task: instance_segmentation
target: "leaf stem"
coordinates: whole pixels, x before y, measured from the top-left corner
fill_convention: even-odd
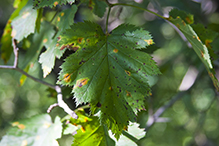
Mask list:
[[[129,4],[121,3],[114,3],[116,4],[111,4],[111,7],[120,5],[121,6],[128,6],[142,10],[146,11],[155,15],[163,19],[167,20],[167,18],[160,15],[154,12],[144,8],[133,5]]]
[[[127,132],[123,130],[122,133],[122,134],[134,142],[138,145],[138,141],[140,141],[138,139]]]
[[[109,7],[106,20],[106,34],[108,34],[108,25],[109,17],[112,6],[110,4]]]

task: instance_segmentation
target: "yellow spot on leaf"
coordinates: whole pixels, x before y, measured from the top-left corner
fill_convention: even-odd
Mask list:
[[[27,140],[23,140],[21,146],[27,146],[28,144]]]
[[[183,20],[182,22],[185,27],[186,25],[186,24]]]
[[[86,116],[84,120],[85,120],[86,123],[88,120],[88,118]]]
[[[77,41],[80,45],[81,44],[83,39],[85,39],[80,37],[77,39]]]
[[[80,79],[76,81],[76,85],[75,85],[74,89],[78,87],[80,88],[81,87],[87,84],[89,79],[85,78],[81,79]]]
[[[129,76],[131,76],[131,73],[129,71],[125,70],[126,74]]]
[[[16,126],[19,125],[19,122],[14,122],[13,121],[12,126]]]
[[[19,123],[18,128],[22,130],[25,129],[25,125],[21,124],[20,125]]]
[[[123,130],[128,131],[128,127],[126,126],[124,126]]]
[[[45,122],[43,125],[44,128],[49,128],[51,125],[51,123]]]
[[[61,16],[64,16],[64,12],[63,13],[62,11]]]
[[[201,52],[201,56],[204,57],[204,54],[202,50]]]
[[[22,17],[23,19],[27,18],[30,14],[29,12],[24,12],[26,13],[23,13]]]
[[[16,35],[16,31],[17,30],[13,29],[11,34],[11,38],[12,36],[14,38]]]
[[[154,43],[152,39],[148,39],[150,40],[145,40],[143,41],[147,42],[148,45],[150,45]]]
[[[71,79],[71,75],[67,73],[67,74],[64,75],[64,80],[65,82],[69,82]]]
[[[153,93],[149,92],[149,95],[152,96],[152,94]]]
[[[194,35],[193,38],[196,38]]]
[[[113,51],[115,53],[119,52],[117,51],[119,50],[115,48]]]
[[[110,85],[109,90],[112,90],[112,86],[111,87]]]
[[[210,43],[213,41],[211,40],[206,39],[205,41],[205,45],[209,48],[211,48]]]
[[[85,133],[85,129],[82,125],[81,129],[83,133]]]
[[[127,96],[131,97],[131,93],[128,91],[126,91],[126,96]]]
[[[59,18],[58,16],[57,21],[60,22],[60,17]]]
[[[193,20],[188,17],[185,18],[188,23],[188,24],[192,24],[193,22]]]
[[[54,6],[57,6],[58,4],[57,0],[55,3],[54,1]]]
[[[197,35],[197,39],[200,41],[201,41],[199,37]]]
[[[45,38],[43,41],[43,43],[45,43],[49,40]]]

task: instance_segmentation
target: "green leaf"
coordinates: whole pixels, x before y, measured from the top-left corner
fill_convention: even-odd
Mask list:
[[[34,4],[33,4],[35,8],[39,8],[46,7],[48,6],[52,8],[53,7],[58,5],[62,5],[68,3],[68,4],[72,4],[76,1],[74,0],[34,0]]]
[[[61,12],[60,13],[57,18],[58,23],[57,26],[60,31],[62,31],[66,29],[70,29],[70,27],[74,22],[74,18],[75,14],[77,11],[77,7],[78,6],[74,5],[69,9],[64,10]]]
[[[57,146],[59,145],[56,139],[61,137],[62,129],[62,124],[59,117],[56,117],[54,123],[52,123],[50,116],[47,114],[43,114],[45,115],[40,115],[32,117],[33,118],[17,121],[12,123],[12,127],[8,131],[6,136],[4,136],[0,143],[1,146],[22,146],[26,145],[47,146],[54,145],[52,146]]]
[[[195,32],[195,30],[180,17],[184,17],[183,18],[185,17],[184,13],[182,16],[181,15],[177,16],[176,14],[181,14],[181,12],[175,9],[174,9],[169,13],[170,15],[171,16],[167,19],[176,26],[177,26],[180,31],[184,34],[187,39],[191,44],[194,50],[205,66],[214,84],[215,88],[219,91],[219,83],[216,77],[215,76],[215,71],[214,71],[212,63],[210,54],[208,49],[205,44],[200,39],[197,32]],[[206,38],[205,37],[205,35],[201,35],[202,39]],[[200,29],[200,26],[197,27],[196,29]],[[199,34],[200,36],[200,31]]]
[[[105,1],[101,0],[93,0],[93,10],[94,14],[101,18],[103,17],[106,10],[107,5],[108,6]]]
[[[184,11],[176,9],[172,9],[169,13],[169,15],[175,19],[175,18],[180,17],[185,23],[189,24],[193,24],[194,22],[194,16],[192,14],[188,14]]]
[[[77,7],[78,6],[74,5],[70,8],[72,9],[67,9],[61,12],[60,13],[57,19],[58,22],[57,27],[60,29],[58,33],[54,38],[55,39],[50,38],[49,40],[53,40],[49,42],[46,45],[47,50],[40,55],[40,57],[39,61],[42,65],[43,73],[44,78],[51,72],[55,64],[55,61],[56,57],[59,58],[61,57],[65,50],[59,48],[57,42],[58,41],[57,39],[61,32],[66,29],[70,28],[70,24],[71,26],[74,22],[74,18],[75,14],[77,11]]]
[[[136,39],[137,36],[133,35],[126,38],[125,34],[133,33],[137,35],[138,31],[140,36],[143,34],[148,35],[147,31],[141,29],[137,29],[134,31],[121,32],[119,28],[123,28],[124,25],[118,27],[109,34],[105,35],[99,25],[87,21],[84,23],[78,23],[72,26],[72,29],[66,31],[60,38],[59,44],[62,47],[68,46],[73,48],[77,47],[78,49],[75,53],[69,56],[61,66],[62,70],[60,74],[58,83],[64,85],[74,86],[73,90],[77,105],[84,103],[89,102],[91,106],[91,112],[93,113],[98,109],[100,109],[100,122],[107,125],[115,135],[117,139],[122,132],[122,129],[128,125],[129,121],[136,121],[136,114],[135,116],[136,109],[143,110],[146,97],[150,95],[150,89],[147,80],[147,75],[154,75],[160,73],[156,65],[151,56],[146,53],[135,50],[140,47],[134,42],[130,38]],[[132,46],[125,45],[124,41]]]
[[[22,39],[27,37],[29,34],[34,33],[35,29],[36,22],[37,16],[37,10],[32,9],[32,5],[33,5],[32,1],[28,1],[28,2],[22,9],[19,14],[13,21],[12,19],[12,24],[11,24],[13,29],[12,30],[11,36],[17,40],[17,41],[21,41]]]
[[[73,119],[70,121],[73,122],[75,124],[80,125],[80,129],[77,130],[77,134],[74,135],[74,140],[72,146],[85,146],[89,145],[94,146],[114,146],[115,144],[115,142],[109,137],[107,128],[103,126],[100,125],[98,117],[94,116],[89,117],[85,116],[83,111],[79,111],[78,113],[77,111],[78,118],[77,120]]]
[[[127,130],[128,134],[129,134],[136,138],[136,139],[140,139],[145,136],[146,131],[145,133],[144,129],[140,129],[139,126],[139,124],[135,123],[130,123],[128,127],[128,132]],[[111,131],[109,134],[112,139],[116,141],[116,146],[137,146],[137,144],[135,143],[130,139],[124,135],[122,134],[119,140],[118,141],[112,136]]]
[[[14,7],[17,8],[10,17],[5,27],[4,32],[1,39],[1,57],[5,62],[6,63],[10,58],[12,51],[13,53],[12,43],[12,39],[11,34],[12,30],[11,25],[12,20],[19,15],[19,13],[24,6],[25,6],[28,1],[29,0],[24,0],[20,1],[16,0],[15,2],[14,0]]]

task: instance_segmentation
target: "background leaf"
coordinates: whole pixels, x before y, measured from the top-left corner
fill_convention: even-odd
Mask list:
[[[180,31],[184,34],[187,39],[191,44],[194,50],[205,66],[209,74],[210,78],[211,78],[216,89],[219,91],[219,83],[216,77],[215,76],[215,72],[213,68],[212,62],[209,51],[205,44],[201,41],[198,35],[189,24],[186,24],[184,20],[181,19],[181,16],[176,16],[176,13],[178,14],[182,14],[181,13],[177,13],[178,11],[175,9],[173,9],[170,13],[169,12],[170,16],[168,20],[172,23],[177,26]],[[185,17],[184,15],[183,17]]]
[[[37,10],[32,9],[33,5],[33,3],[32,1],[28,1],[28,2],[22,9],[17,17],[13,20],[12,21],[12,32],[11,36],[14,37],[17,41],[21,41],[22,39],[27,37],[29,34],[34,33],[35,29],[36,22],[37,16]]]
[[[47,114],[43,114],[45,115],[40,115],[32,117],[33,118],[17,121],[12,123],[13,128],[12,126],[8,131],[6,136],[4,136],[0,143],[1,146],[15,146],[21,145],[42,146],[47,146],[51,145],[53,146],[57,146],[59,145],[56,139],[61,137],[62,129],[62,124],[59,117],[56,117],[54,123],[52,123],[50,116]]]
[[[11,55],[13,49],[12,46],[12,39],[11,34],[12,30],[11,25],[12,20],[18,16],[20,11],[21,11],[21,10],[26,4],[28,0],[23,0],[21,1],[15,1],[14,3],[14,7],[17,8],[10,17],[5,27],[3,35],[1,38],[1,57],[5,62],[6,63],[9,59]]]
[[[100,109],[100,122],[107,125],[115,135],[117,139],[122,131],[122,129],[128,125],[129,121],[136,121],[135,113],[137,109],[141,110],[144,109],[144,104],[146,100],[146,97],[150,95],[150,89],[147,80],[147,75],[152,75],[160,73],[155,63],[152,59],[152,57],[145,53],[134,49],[129,46],[123,46],[119,37],[119,34],[121,38],[125,32],[120,33],[119,29],[115,29],[109,36],[106,36],[99,25],[89,22],[79,23],[72,26],[72,29],[66,31],[60,38],[59,45],[64,46],[78,47],[78,50],[67,58],[61,67],[62,69],[59,78],[59,84],[74,86],[73,90],[77,105],[83,103],[89,102],[91,105],[91,110],[93,114],[98,109]],[[149,32],[138,29],[133,33],[140,32],[146,34]],[[135,38],[135,35],[131,36]],[[138,45],[134,46],[138,48]]]

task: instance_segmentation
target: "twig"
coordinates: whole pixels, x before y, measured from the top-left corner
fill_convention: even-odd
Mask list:
[[[65,112],[69,114],[72,118],[77,119],[78,117],[75,112],[70,109],[67,104],[63,101],[63,97],[61,89],[59,86],[55,86],[55,89],[57,93],[57,101],[59,102],[52,105],[48,108],[47,113],[50,113],[53,108],[57,106],[58,106],[64,109]]]
[[[41,80],[30,75],[26,72],[19,68],[18,67],[18,52],[19,48],[17,48],[16,41],[13,37],[12,41],[13,45],[13,49],[15,57],[14,58],[14,62],[13,66],[0,65],[0,69],[12,69],[17,71],[23,74],[28,77],[37,82],[45,85],[55,90],[56,90],[57,94],[57,99],[58,103],[56,103],[50,106],[47,111],[49,113],[54,107],[58,106],[64,109],[64,111],[70,115],[74,118],[77,119],[78,117],[75,113],[75,112],[71,110],[68,106],[63,100],[62,95],[63,97],[61,90],[62,89],[58,86],[53,85]]]
[[[165,105],[161,107],[151,116],[150,115],[146,125],[145,130],[147,131],[153,124],[159,120],[159,118],[166,110],[167,109],[170,107],[178,100],[187,92],[183,91],[184,92],[180,92],[175,96]]]

